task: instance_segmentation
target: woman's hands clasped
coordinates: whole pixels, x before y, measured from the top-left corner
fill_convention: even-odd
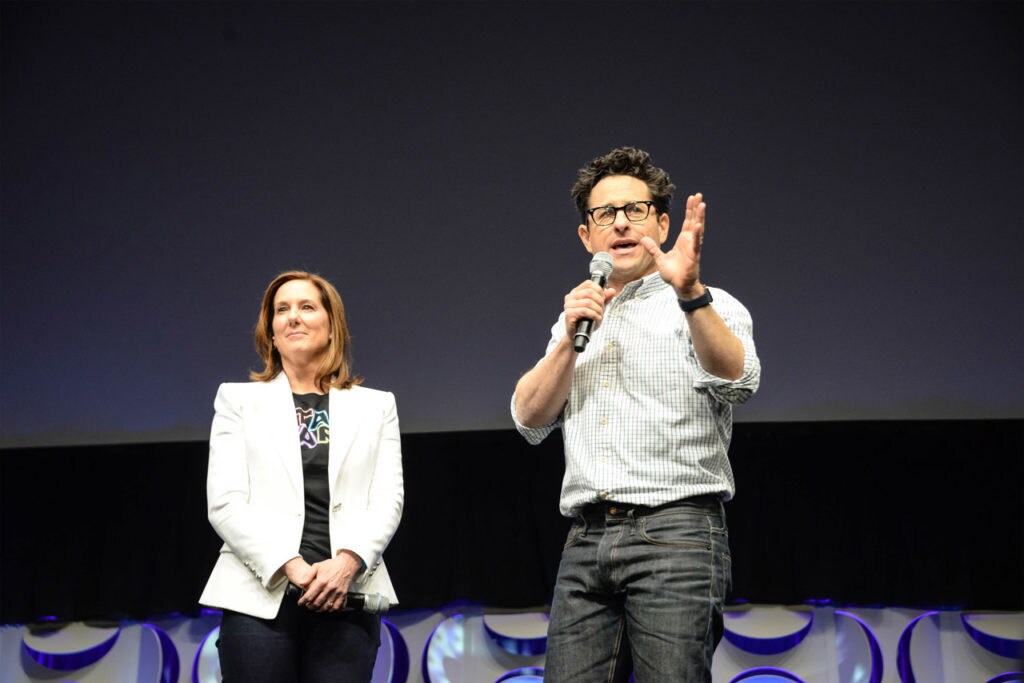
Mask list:
[[[362,561],[356,554],[344,549],[339,554],[332,558],[310,565],[298,556],[285,564],[284,570],[289,581],[303,589],[303,593],[298,601],[298,605],[316,612],[334,612],[344,607],[349,588],[363,565]]]

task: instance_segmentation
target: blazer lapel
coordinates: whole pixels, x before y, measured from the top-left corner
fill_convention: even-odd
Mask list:
[[[350,449],[356,434],[359,420],[357,401],[353,400],[353,389],[340,390],[331,388],[330,393],[329,406],[331,437],[329,448],[329,455],[328,474],[332,489],[338,480],[342,465]]]
[[[304,480],[302,468],[302,457],[295,411],[295,406],[289,382],[285,373],[281,371],[267,386],[269,395],[268,400],[270,407],[268,419],[273,421],[273,428],[271,432],[275,435],[275,450],[285,469],[296,493],[302,498],[304,494]]]

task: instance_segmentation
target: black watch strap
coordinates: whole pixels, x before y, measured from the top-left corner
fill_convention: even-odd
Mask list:
[[[695,299],[685,301],[680,299],[678,302],[680,309],[685,313],[691,312],[698,309],[709,305],[713,300],[709,289],[705,285],[703,294]]]

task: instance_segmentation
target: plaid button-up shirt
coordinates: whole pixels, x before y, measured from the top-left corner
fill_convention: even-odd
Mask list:
[[[680,309],[673,289],[656,273],[628,284],[609,302],[601,326],[592,334],[587,350],[577,356],[568,402],[555,423],[531,429],[518,422],[512,397],[512,415],[519,432],[534,445],[560,426],[563,431],[566,466],[559,507],[563,515],[572,516],[588,503],[608,501],[655,506],[693,496],[718,492],[726,499],[733,497],[735,486],[727,453],[732,431],[732,406],[748,399],[758,387],[761,371],[752,336],[752,320],[744,305],[723,290],[711,287],[714,308],[744,345],[744,370],[739,380],[726,380],[709,374],[699,365],[684,312]],[[565,334],[564,312],[552,329],[548,354]]]

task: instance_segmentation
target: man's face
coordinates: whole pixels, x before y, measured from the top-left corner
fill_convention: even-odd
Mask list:
[[[656,266],[653,258],[640,243],[641,236],[649,236],[660,246],[667,238],[669,227],[669,216],[658,212],[652,206],[646,218],[637,222],[630,221],[624,210],[616,211],[614,221],[609,225],[599,227],[589,215],[586,223],[579,226],[578,231],[582,242],[591,254],[604,251],[613,256],[614,268],[608,284],[620,290],[622,285],[655,272]],[[616,207],[651,199],[650,191],[645,182],[632,176],[615,175],[602,178],[592,189],[588,203],[588,209],[607,206]]]

